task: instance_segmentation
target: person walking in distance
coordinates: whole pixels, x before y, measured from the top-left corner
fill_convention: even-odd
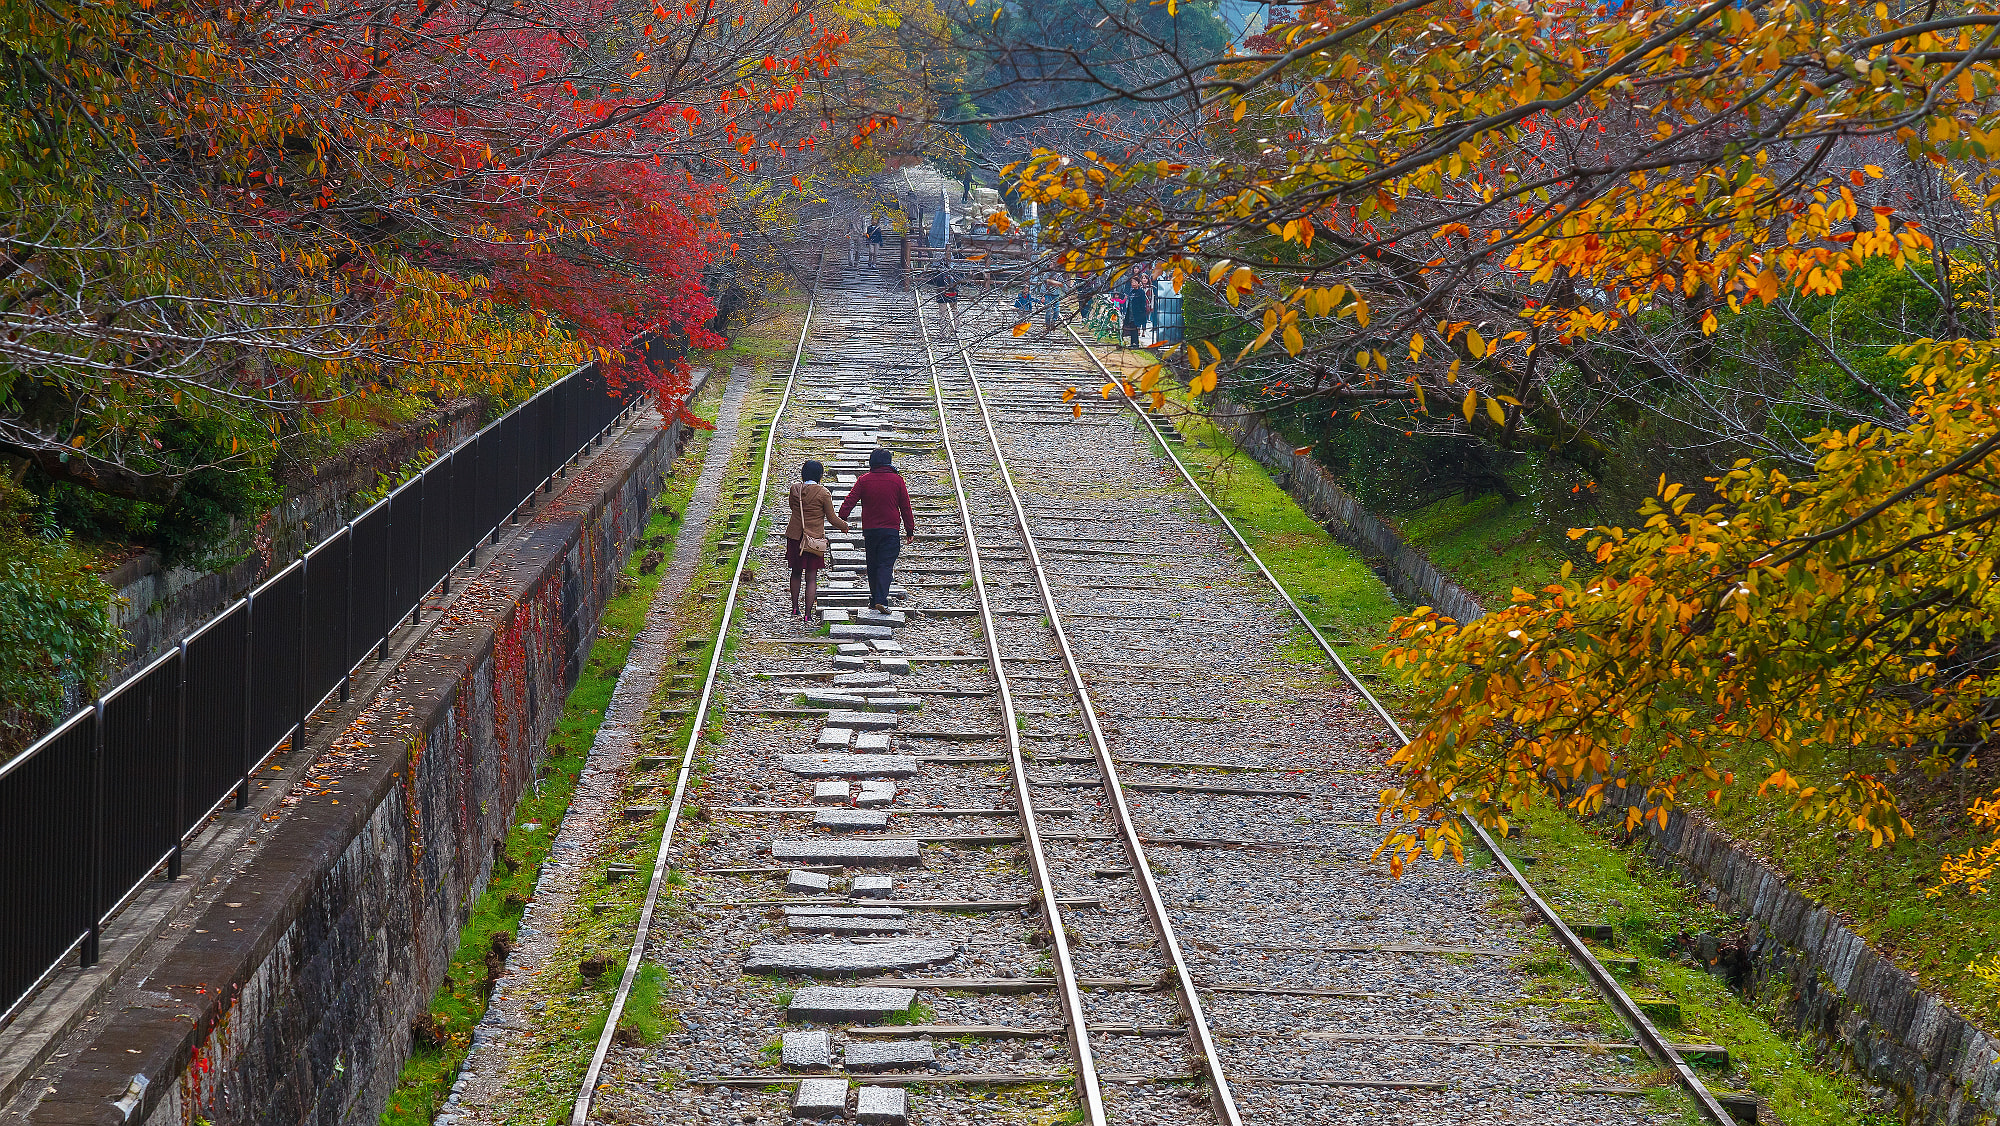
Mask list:
[[[866,237],[868,247],[869,265],[873,269],[877,264],[877,253],[884,246],[885,240],[884,229],[879,218],[871,218],[868,227]]]
[[[914,542],[915,518],[907,486],[901,474],[891,466],[892,454],[887,448],[876,448],[870,455],[870,470],[856,481],[839,508],[839,516],[846,517],[858,502],[862,507],[862,525],[870,594],[870,608],[887,613],[894,564],[899,555],[898,528],[906,529],[905,542]]]
[[[1129,282],[1128,291],[1122,312],[1124,335],[1129,338],[1131,347],[1138,348],[1141,344],[1141,334],[1148,320],[1148,299],[1150,287],[1142,277],[1135,277]]]
[[[843,531],[851,530],[848,522],[835,512],[831,493],[822,485],[823,467],[819,461],[807,460],[801,468],[801,480],[790,487],[788,499],[791,515],[785,533],[787,562],[790,570],[791,613],[811,622],[817,615],[816,594],[817,575],[824,565],[829,549],[824,523],[830,521]],[[803,582],[804,608],[802,616],[800,597]]]

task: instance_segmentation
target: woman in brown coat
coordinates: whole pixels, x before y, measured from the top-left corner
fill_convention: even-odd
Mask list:
[[[836,510],[830,494],[821,483],[823,465],[810,459],[802,465],[800,481],[791,486],[788,496],[790,516],[785,534],[787,560],[790,570],[791,613],[799,616],[802,579],[805,598],[804,618],[810,621],[817,617],[816,594],[817,573],[824,565],[828,548],[825,525],[829,520],[844,532],[851,530],[849,524]]]

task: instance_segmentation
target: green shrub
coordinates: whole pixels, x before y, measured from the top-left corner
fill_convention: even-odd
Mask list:
[[[32,533],[33,499],[20,488],[0,479],[0,759],[19,749],[60,718],[66,687],[87,695],[96,690],[110,661],[125,645],[114,611],[115,592],[93,569],[92,558],[61,537],[48,538]]]

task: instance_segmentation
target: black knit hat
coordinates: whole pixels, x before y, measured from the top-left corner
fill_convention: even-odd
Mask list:
[[[885,448],[878,447],[871,452],[869,462],[871,468],[885,468],[891,466],[892,456],[891,451]]]
[[[801,478],[805,481],[821,481],[823,474],[823,464],[816,460],[806,460],[801,467]]]

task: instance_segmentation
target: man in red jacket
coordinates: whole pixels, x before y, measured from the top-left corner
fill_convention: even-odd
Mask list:
[[[870,454],[870,469],[853,484],[838,511],[844,520],[858,502],[862,508],[862,524],[870,593],[870,608],[886,613],[894,565],[900,550],[897,534],[899,524],[907,529],[905,542],[914,542],[915,518],[907,486],[901,474],[891,466],[892,453],[884,448],[876,448]]]

